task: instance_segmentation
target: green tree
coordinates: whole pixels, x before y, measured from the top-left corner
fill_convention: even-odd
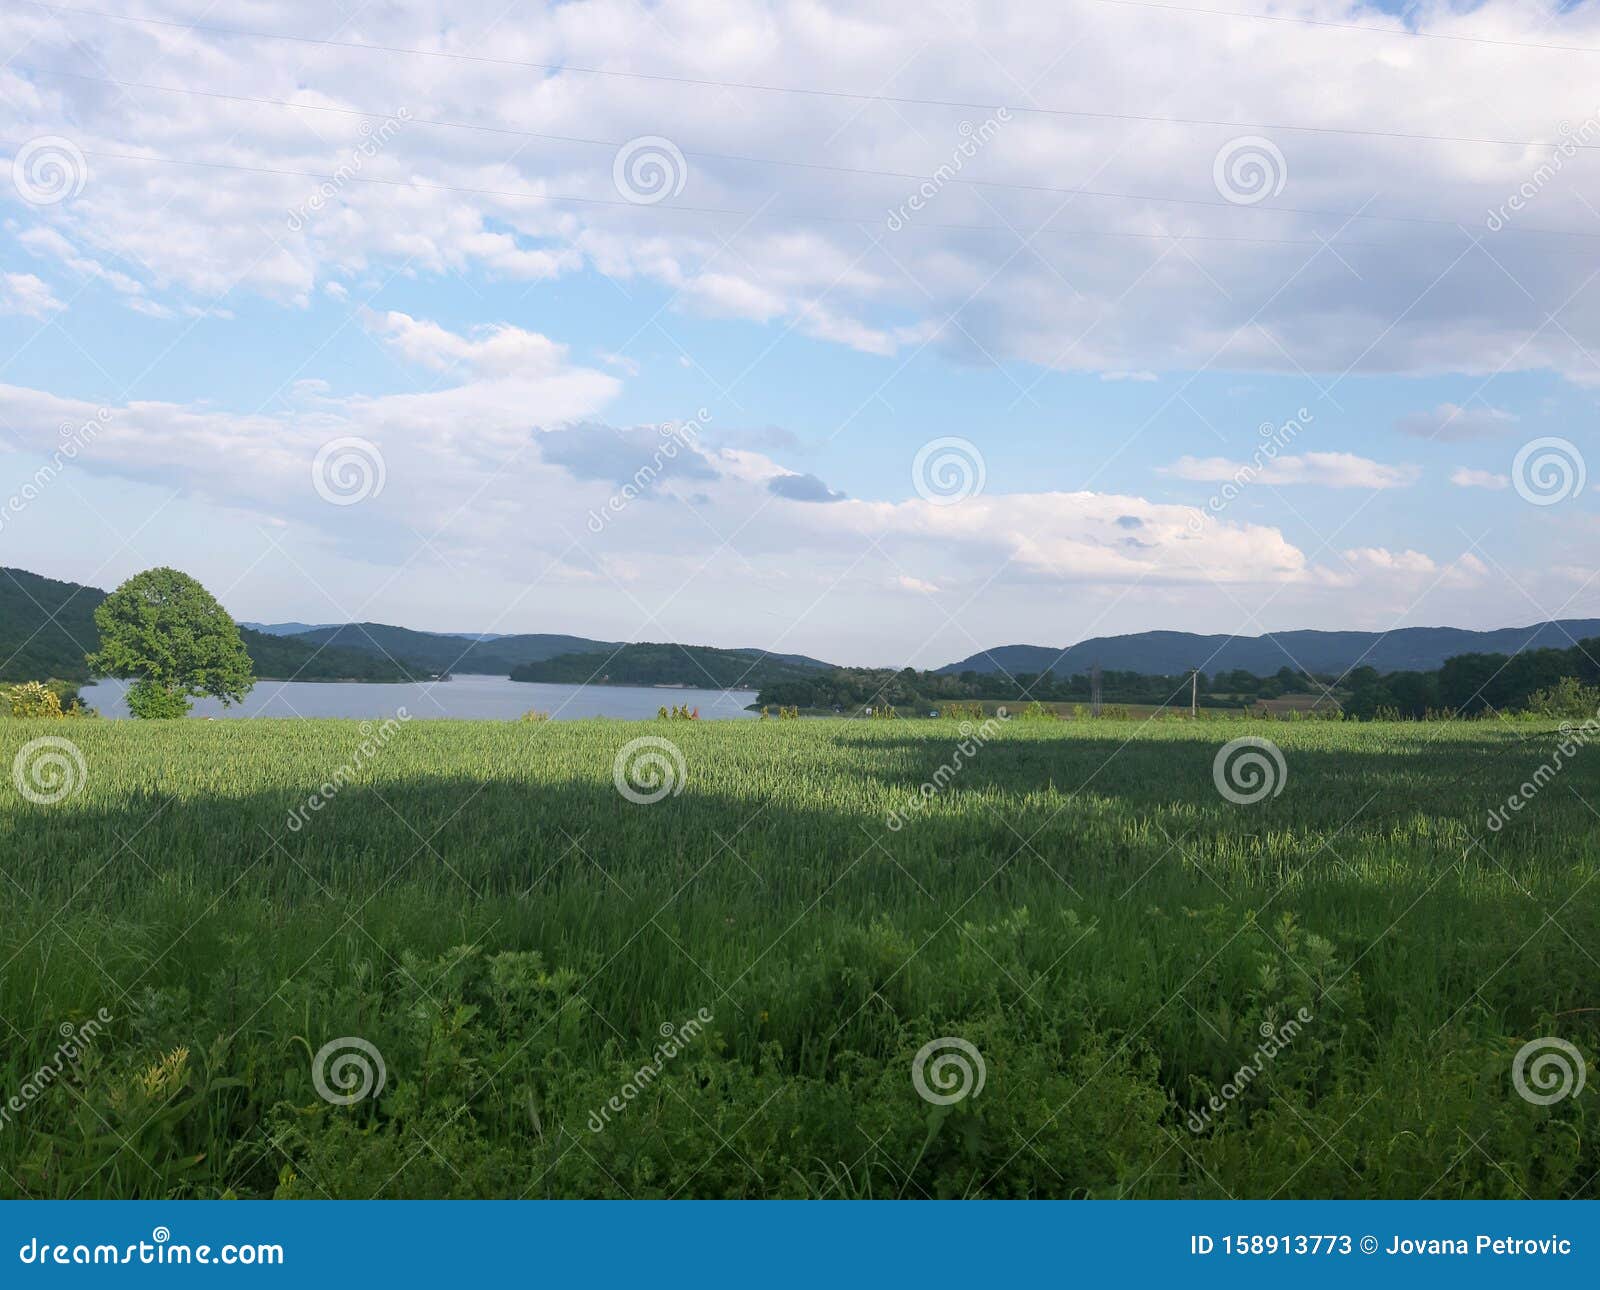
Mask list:
[[[164,567],[145,571],[124,582],[97,607],[94,617],[100,636],[100,650],[87,658],[94,673],[135,681],[127,696],[130,713],[141,718],[181,717],[189,710],[191,697],[215,697],[225,705],[242,700],[254,684],[253,667],[235,622],[201,583],[176,570]]]

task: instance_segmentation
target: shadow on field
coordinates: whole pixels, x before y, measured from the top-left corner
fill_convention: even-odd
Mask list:
[[[816,896],[844,880],[961,899],[1022,861],[1076,894],[1086,885],[1124,891],[1165,860],[1193,866],[1196,878],[1238,896],[1275,888],[1289,874],[1351,873],[1367,862],[1431,874],[1447,863],[1493,864],[1520,875],[1592,861],[1600,847],[1584,798],[1600,803],[1600,758],[1576,760],[1500,832],[1486,828],[1487,813],[1533,774],[1559,737],[1432,744],[1424,737],[1396,739],[1393,751],[1305,746],[1298,730],[1282,737],[1282,772],[1264,767],[1279,791],[1247,805],[1225,799],[1213,775],[1222,732],[1172,738],[998,736],[962,756],[956,734],[845,731],[836,739],[720,747],[716,728],[671,729],[682,746],[686,775],[651,802],[629,801],[610,778],[536,778],[513,760],[489,766],[483,777],[392,771],[384,760],[350,783],[289,785],[275,791],[163,793],[136,776],[46,807],[14,802],[0,817],[0,861],[23,890],[103,902],[152,883],[206,881],[231,873],[243,891],[265,882],[306,899],[325,891],[359,892],[398,877],[486,896],[600,881],[617,895],[705,880],[753,889],[775,903]],[[449,764],[423,745],[415,759]]]
[[[83,790],[53,805],[0,802],[0,856],[10,900],[0,930],[0,1011],[31,1046],[0,1054],[0,1073],[16,1088],[55,1051],[61,1023],[111,1011],[117,1020],[85,1092],[112,1133],[65,1095],[41,1106],[27,1138],[0,1140],[0,1164],[35,1194],[175,1194],[187,1186],[250,1194],[519,1194],[548,1167],[551,1195],[611,1194],[616,1177],[647,1194],[742,1195],[746,1159],[763,1161],[761,1185],[834,1195],[833,1167],[888,1141],[872,1192],[900,1190],[909,1167],[940,1195],[991,1178],[991,1195],[1107,1194],[1131,1179],[1152,1194],[1205,1194],[1214,1174],[1233,1192],[1435,1194],[1441,1173],[1460,1194],[1487,1194],[1508,1161],[1531,1194],[1564,1194],[1600,1166],[1589,1138],[1507,1092],[1509,1061],[1526,1039],[1548,1033],[1594,1048],[1592,945],[1600,938],[1600,902],[1578,898],[1600,865],[1594,818],[1572,789],[1594,796],[1594,768],[1580,759],[1506,829],[1473,846],[1480,812],[1526,777],[1547,751],[1538,741],[1498,754],[1489,740],[1340,747],[1327,732],[1283,734],[1284,791],[1252,806],[1227,802],[1211,776],[1219,738],[997,735],[945,777],[956,732],[667,729],[687,771],[678,791],[636,804],[612,781],[613,757],[642,727],[613,732],[414,731],[345,783],[294,782],[333,742],[290,756],[298,730],[80,733],[91,774]],[[568,1141],[668,1033],[704,1007],[716,1022],[652,1102],[591,1148],[608,1154],[593,1178]],[[938,1035],[968,1039],[989,1063],[989,1091],[929,1147],[929,1119],[907,1076],[915,1053]],[[1272,1023],[1305,1011],[1315,1019],[1226,1123],[1170,1152],[1186,1116],[1248,1060]],[[341,1035],[369,1040],[388,1062],[386,1099],[345,1113],[311,1087],[312,1054]],[[184,1112],[169,1123],[127,1100],[186,1062]],[[737,1142],[720,1173],[695,1170],[721,1139]],[[941,789],[891,826],[922,782]],[[1340,1145],[1308,1166],[1308,1134]]]

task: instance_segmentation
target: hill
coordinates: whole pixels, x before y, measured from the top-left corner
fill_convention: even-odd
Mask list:
[[[81,681],[89,679],[83,656],[98,647],[98,633],[91,615],[106,593],[97,589],[41,577],[23,570],[0,568],[0,681],[42,680],[53,677]]]
[[[740,688],[752,690],[787,680],[814,676],[829,666],[800,656],[779,656],[752,649],[725,649],[664,643],[638,643],[601,651],[567,653],[545,660],[520,665],[509,673],[513,681],[577,684],[652,685],[715,689]]]
[[[1063,648],[1013,644],[984,651],[937,670],[945,674],[976,673],[1040,674],[1048,670],[1059,676],[1087,674],[1097,662],[1102,668],[1156,675],[1180,674],[1195,666],[1211,673],[1240,670],[1268,677],[1283,668],[1337,676],[1357,666],[1371,666],[1382,672],[1434,670],[1452,656],[1470,653],[1516,654],[1529,649],[1570,647],[1573,642],[1600,635],[1600,620],[1566,620],[1482,632],[1453,628],[1406,628],[1385,632],[1290,631],[1250,637],[1159,631],[1091,639]]]
[[[513,634],[482,640],[460,636],[417,631],[392,625],[364,622],[315,629],[285,638],[312,646],[326,645],[376,656],[397,659],[435,673],[448,672],[507,676],[519,665],[546,660],[565,653],[589,653],[614,649],[614,643],[558,634]]]
[[[100,646],[92,614],[107,592],[97,588],[47,578],[19,569],[0,568],[0,682],[53,678],[82,681],[90,679],[83,657]],[[241,627],[241,634],[259,679],[406,681],[424,674],[373,654],[336,648],[318,650],[316,646],[291,637],[278,637]]]
[[[316,631],[328,631],[338,628],[343,624],[329,623],[315,624],[293,621],[277,623],[239,622],[239,626],[269,635],[278,636],[301,635]],[[423,633],[476,641],[489,641],[501,639],[505,633],[453,632],[438,633]]]

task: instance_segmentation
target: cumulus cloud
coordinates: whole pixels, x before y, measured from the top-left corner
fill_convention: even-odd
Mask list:
[[[1483,561],[1469,552],[1442,564],[1425,554],[1412,550],[1393,551],[1382,548],[1357,548],[1341,552],[1345,568],[1328,572],[1327,581],[1332,585],[1341,587],[1369,585],[1391,592],[1397,588],[1424,589],[1439,586],[1450,588],[1469,588],[1480,584],[1491,572]]]
[[[1420,469],[1410,465],[1387,465],[1349,453],[1312,452],[1301,455],[1283,456],[1266,462],[1258,468],[1246,463],[1220,458],[1196,458],[1188,455],[1161,470],[1165,473],[1180,478],[1204,482],[1223,482],[1249,478],[1273,485],[1316,485],[1335,488],[1393,489],[1410,485],[1420,477]]]
[[[415,319],[403,313],[392,311],[381,314],[363,311],[369,329],[395,349],[405,360],[436,371],[445,371],[458,366],[486,375],[535,378],[552,373],[566,361],[566,347],[538,334],[505,324],[482,327],[470,337],[454,334],[436,323]]]
[[[1398,419],[1395,426],[1401,433],[1421,438],[1446,442],[1460,442],[1494,437],[1514,429],[1518,418],[1510,412],[1488,406],[1471,408],[1444,402],[1432,410],[1410,413]]]

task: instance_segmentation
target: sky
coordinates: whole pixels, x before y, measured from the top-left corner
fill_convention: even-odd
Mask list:
[[[543,4],[152,0],[107,10],[15,0],[0,23],[0,564],[107,588],[155,564],[184,568],[244,621],[381,621],[440,631],[547,632],[777,649],[853,664],[939,666],[988,647],[1159,629],[1248,634],[1295,628],[1490,627],[1600,615],[1595,415],[1600,389],[1600,8],[1536,2],[1406,6],[1238,0],[1232,12],[1114,0],[893,4],[601,0]]]

